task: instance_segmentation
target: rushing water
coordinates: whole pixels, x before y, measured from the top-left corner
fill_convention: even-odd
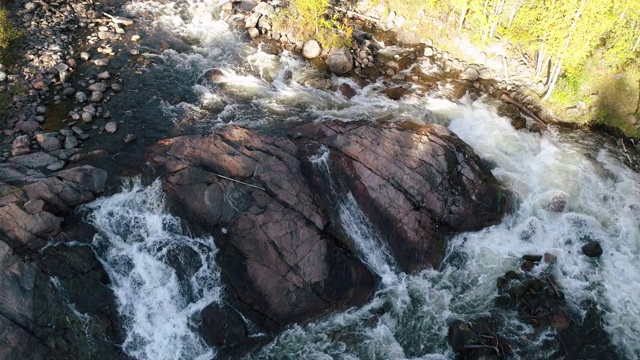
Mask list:
[[[359,207],[356,202],[351,191],[342,189],[331,176],[331,172],[328,160],[330,151],[326,147],[322,147],[321,153],[314,156],[311,161],[315,169],[330,186],[333,198],[338,199],[338,209],[340,224],[352,242],[353,247],[372,271],[381,278],[383,284],[388,285],[397,281],[395,267],[395,262],[386,245],[369,220]]]
[[[448,254],[441,267],[410,275],[399,272],[350,194],[345,195],[340,206],[340,221],[366,264],[384,279],[372,301],[360,308],[333,315],[313,323],[291,327],[271,343],[246,356],[251,359],[450,359],[454,356],[445,339],[448,322],[454,319],[468,319],[493,311],[497,277],[518,267],[521,255],[551,253],[558,257],[554,275],[565,293],[571,308],[578,314],[586,303],[597,303],[610,338],[624,358],[640,359],[640,300],[640,267],[640,176],[624,164],[624,157],[595,134],[561,133],[552,128],[542,134],[514,130],[507,119],[499,117],[493,107],[481,100],[453,103],[438,97],[408,96],[396,102],[379,93],[380,83],[361,87],[348,79],[332,78],[333,83],[349,82],[358,92],[350,101],[335,92],[318,90],[300,85],[318,72],[292,54],[275,57],[250,45],[215,11],[216,1],[130,2],[127,10],[151,24],[149,30],[162,29],[193,45],[191,51],[180,52],[169,49],[156,56],[163,60],[150,73],[178,73],[184,81],[175,86],[192,95],[181,101],[161,100],[159,105],[169,121],[174,121],[178,128],[189,126],[205,131],[225,123],[274,126],[283,121],[313,121],[324,118],[405,120],[444,123],[493,166],[493,173],[515,198],[515,210],[499,224],[481,231],[462,234],[451,239]],[[134,182],[117,195],[91,203],[89,220],[99,231],[94,245],[113,283],[127,333],[124,351],[138,359],[182,359],[215,357],[215,349],[209,349],[193,330],[192,317],[209,303],[221,300],[218,272],[214,265],[215,246],[211,238],[193,238],[183,232],[179,219],[165,213],[160,186],[157,182],[146,188]],[[545,358],[550,354],[541,349],[546,334],[534,334],[533,329],[511,317],[502,335],[512,339],[525,339],[529,345],[515,355],[520,358]],[[598,261],[582,256],[581,245],[590,240],[599,240],[605,252]],[[221,83],[212,84],[203,79],[206,70],[219,68],[227,75]],[[550,211],[548,205],[556,199],[566,200],[565,212]],[[315,159],[317,171],[329,173],[323,155]],[[292,71],[292,79],[287,80],[287,70]]]
[[[139,181],[132,181],[123,187],[122,192],[111,197],[99,199],[85,206],[90,212],[87,220],[99,231],[93,242],[98,257],[110,277],[127,334],[123,349],[134,358],[144,360],[169,359],[211,359],[215,354],[215,350],[208,347],[193,329],[192,319],[207,305],[220,300],[219,272],[215,264],[216,249],[212,238],[193,238],[184,233],[179,218],[169,215],[164,209],[164,198],[159,180],[144,188]]]

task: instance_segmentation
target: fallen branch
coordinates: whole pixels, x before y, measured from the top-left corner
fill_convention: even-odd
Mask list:
[[[51,6],[45,2],[41,0],[35,1],[40,4],[47,9],[49,9],[53,11],[57,14],[63,16],[64,16],[64,14],[58,10]]]
[[[228,180],[234,182],[242,184],[247,186],[265,191],[266,191],[266,189],[255,185],[244,182],[228,177],[215,173],[211,173],[214,175],[220,178]]]
[[[369,22],[377,23],[381,22],[381,19],[377,19],[366,15],[360,14],[356,12],[345,9],[340,7],[332,6],[333,9],[344,13],[348,16],[351,17],[356,17],[362,20],[371,21]]]
[[[507,103],[511,104],[517,107],[520,111],[524,112],[527,116],[531,117],[533,120],[541,123],[544,124],[544,123],[539,117],[526,107],[506,94],[502,94],[500,98],[502,100]]]
[[[467,349],[479,349],[483,348],[490,349],[494,350],[499,357],[501,357],[500,351],[499,350],[496,346],[482,345],[465,345],[464,348]]]
[[[546,279],[549,283],[555,292],[558,297],[562,297],[561,296],[555,284],[552,280],[548,274],[546,277]]]
[[[625,145],[624,143],[624,139],[622,138],[620,138],[620,141],[622,145],[624,153],[631,164],[632,161],[629,155]]]

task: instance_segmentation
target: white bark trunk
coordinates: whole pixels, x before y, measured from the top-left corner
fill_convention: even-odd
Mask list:
[[[567,50],[570,44],[572,37],[587,0],[582,0],[580,7],[576,13],[572,24],[568,34],[563,48],[556,61],[556,63],[554,66],[554,71],[552,71],[549,84],[546,92],[542,99],[545,100],[550,96],[554,88],[561,69],[562,63]]]
[[[546,100],[550,96],[554,89],[556,83],[559,76],[562,65],[562,59],[558,58],[555,63],[551,72],[549,80],[547,89],[542,99],[542,100]]]
[[[465,4],[461,12],[459,24],[458,29],[460,32],[462,29],[464,24],[467,11],[468,11],[466,3]]]

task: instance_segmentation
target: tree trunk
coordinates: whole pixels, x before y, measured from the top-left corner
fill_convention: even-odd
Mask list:
[[[466,14],[468,10],[468,5],[467,7],[466,2],[460,14],[460,19],[458,29],[460,31],[462,30],[465,20]]]
[[[560,73],[561,68],[564,57],[569,46],[574,32],[576,28],[587,0],[582,0],[580,7],[577,11],[575,15],[574,20],[568,33],[566,39],[564,46],[558,57],[554,66],[554,71],[552,71],[550,81],[545,94],[542,99],[545,100],[550,96],[555,86],[555,84]]]
[[[634,114],[636,116],[640,116],[640,77],[638,80],[638,86],[637,91],[638,89],[638,94],[637,105]]]
[[[495,30],[500,21],[500,17],[502,13],[504,6],[506,0],[498,0],[498,2],[494,10],[494,14],[495,18],[491,25],[491,28],[489,36],[490,38],[494,38]]]
[[[542,96],[542,100],[546,100],[550,96],[554,89],[556,83],[559,76],[562,65],[562,59],[558,58],[555,63],[553,67],[553,70],[551,71],[547,89],[543,97]]]
[[[510,14],[509,19],[507,26],[507,28],[510,28],[520,8],[520,6],[514,6]]]
[[[544,64],[545,56],[545,52],[544,50],[546,38],[546,33],[544,33],[542,41],[540,45],[540,48],[538,52],[538,55],[536,63],[535,78],[538,78],[542,72]]]

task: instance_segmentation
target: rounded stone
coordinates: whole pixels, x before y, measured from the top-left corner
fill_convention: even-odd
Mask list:
[[[115,133],[117,130],[117,124],[115,121],[111,121],[105,124],[105,131],[108,133]]]
[[[306,42],[305,43],[303,47],[303,56],[308,59],[312,59],[317,57],[321,54],[322,50],[319,44],[316,40],[310,40]]]
[[[85,103],[83,102],[87,101],[87,95],[83,92],[77,92],[75,96],[76,101],[80,103]]]
[[[103,98],[103,96],[101,92],[97,91],[93,91],[91,97],[91,102],[100,102]]]
[[[83,112],[81,116],[83,122],[88,123],[93,121],[93,115],[89,112]]]
[[[591,241],[583,246],[582,249],[583,254],[589,257],[596,258],[600,257],[603,253],[603,249],[598,241]]]
[[[347,73],[352,70],[353,66],[353,59],[350,52],[348,48],[343,47],[339,49],[332,52],[326,59],[326,63],[330,71],[338,75],[342,75]]]

